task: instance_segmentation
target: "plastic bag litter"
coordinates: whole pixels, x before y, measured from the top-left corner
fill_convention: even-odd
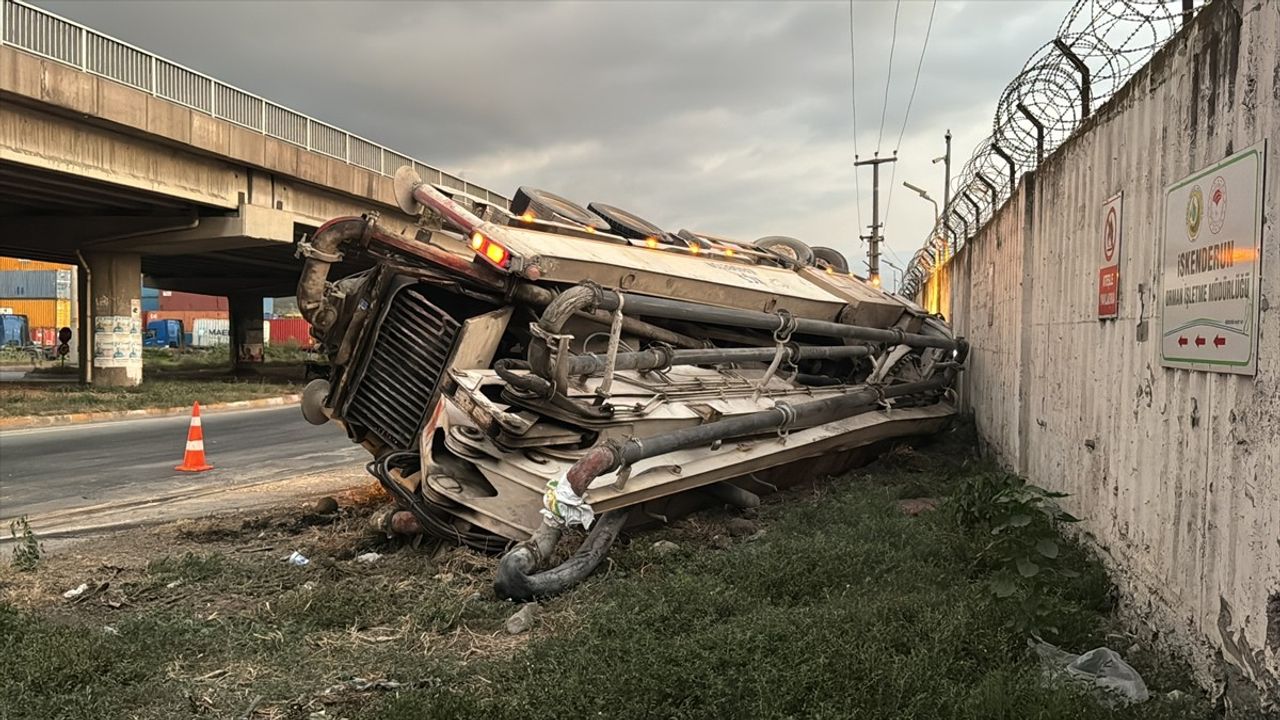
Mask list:
[[[568,482],[566,472],[548,481],[544,497],[544,508],[540,511],[542,515],[554,524],[565,526],[579,525],[588,530],[594,520],[594,511],[584,498],[575,493]]]
[[[309,564],[310,560],[299,552],[295,550],[285,560],[291,564],[297,566],[305,566]]]
[[[1064,651],[1053,645],[1037,639],[1032,639],[1027,642],[1033,647],[1047,676],[1055,679],[1061,677],[1089,684],[1095,688],[1105,691],[1104,699],[1117,700],[1124,704],[1134,704],[1144,702],[1151,696],[1140,674],[1123,659],[1120,654],[1107,647],[1099,647],[1079,655]]]
[[[359,555],[354,558],[357,563],[366,564],[371,564],[377,562],[383,556],[376,552],[368,552],[363,554]]]
[[[75,588],[65,591],[62,595],[65,599],[72,600],[77,598],[89,589],[89,585],[86,583],[82,583]]]

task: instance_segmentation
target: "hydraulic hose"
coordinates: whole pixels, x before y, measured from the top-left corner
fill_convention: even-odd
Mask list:
[[[666,348],[656,347],[641,351],[617,354],[615,361],[615,370],[643,370],[660,369],[675,365],[697,365],[744,362],[763,362],[771,360],[778,351],[774,347],[754,348],[719,348],[670,350]],[[791,346],[786,349],[791,361],[861,357],[869,355],[871,351],[868,346]],[[572,376],[591,376],[603,373],[606,362],[605,356],[598,354],[574,355],[568,362],[568,374]]]
[[[500,597],[518,601],[526,601],[554,596],[567,590],[581,582],[595,570],[606,555],[627,520],[627,510],[615,510],[599,517],[584,542],[570,558],[558,566],[541,572],[535,572],[541,561],[549,556],[560,534],[559,528],[544,522],[529,541],[522,543],[502,557],[499,563],[495,580],[495,591]]]
[[[900,344],[916,347],[932,347],[950,350],[957,348],[957,341],[950,338],[906,332],[899,329],[874,328],[798,317],[783,318],[779,315],[742,309],[717,307],[688,301],[631,294],[621,294],[608,290],[590,289],[598,297],[597,308],[606,311],[614,311],[622,300],[628,312],[641,316],[708,323],[761,330],[779,331],[787,329],[787,324],[796,333]]]
[[[953,373],[947,372],[925,381],[878,387],[868,387],[833,397],[792,406],[781,403],[772,408],[640,439],[634,437],[619,445],[608,444],[597,447],[578,460],[567,472],[566,478],[575,493],[582,496],[591,482],[598,476],[644,459],[655,457],[686,448],[707,445],[717,441],[759,433],[773,428],[806,428],[841,419],[874,409],[881,400],[938,390],[950,385]]]

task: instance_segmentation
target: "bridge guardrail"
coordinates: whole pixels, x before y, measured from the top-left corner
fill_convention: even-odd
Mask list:
[[[509,204],[508,199],[489,190],[366,139],[220,81],[132,45],[19,0],[0,0],[0,45],[10,46],[120,83],[217,118],[390,178],[399,166],[412,164],[423,179],[481,197]]]

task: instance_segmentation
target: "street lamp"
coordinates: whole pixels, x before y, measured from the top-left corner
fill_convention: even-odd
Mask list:
[[[897,274],[894,279],[894,283],[895,293],[899,287],[900,289],[901,282],[901,278],[905,275],[905,271],[898,265],[894,262],[886,258],[882,257],[881,259],[886,265],[895,270]]]
[[[939,223],[939,207],[937,202],[923,189],[908,182],[904,181],[903,185],[907,188],[917,193],[919,196],[928,201],[933,205],[935,214],[935,222],[932,233],[936,244],[940,241],[942,249],[940,256],[945,253],[946,244],[944,235],[940,232]]]
[[[903,185],[907,188],[917,193],[919,196],[933,204],[935,213],[935,232],[938,223],[939,215],[939,207],[936,201],[931,198],[926,191],[908,182],[904,181]]]

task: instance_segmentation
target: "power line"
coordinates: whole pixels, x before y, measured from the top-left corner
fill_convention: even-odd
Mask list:
[[[893,60],[896,43],[896,36],[899,13],[901,4],[901,0],[896,0],[893,26],[886,78],[879,133],[877,141],[876,155],[880,152],[882,139],[892,73]]]
[[[905,133],[914,99],[918,85],[924,58],[926,53],[937,3],[937,0],[933,1],[924,39],[917,66],[915,77],[904,116],[903,122],[897,144],[895,146],[895,153],[900,147],[901,142]]]
[[[917,69],[900,131],[899,137],[894,149],[894,155],[898,152],[908,124],[911,110],[916,92],[931,32],[932,24],[936,10],[937,0],[933,0],[929,18],[917,65]],[[886,205],[885,221],[887,225],[891,206],[893,189],[896,184],[896,163],[891,172],[891,178]]]
[[[857,142],[858,137],[856,103],[856,57],[854,27],[854,0],[849,0],[849,12],[851,72],[851,104],[853,124],[853,139],[855,162],[859,156]],[[860,211],[860,189],[859,174],[855,165],[854,173],[855,179],[855,202],[858,233],[862,232],[862,225]]]

